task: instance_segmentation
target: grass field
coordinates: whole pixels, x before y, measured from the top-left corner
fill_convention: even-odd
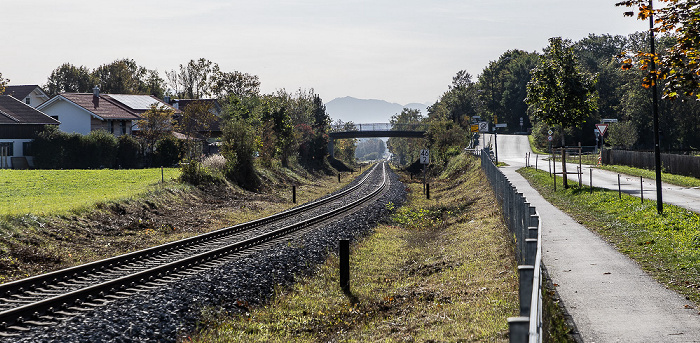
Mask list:
[[[96,203],[131,197],[144,192],[158,184],[161,180],[161,169],[112,170],[107,169],[99,170],[0,170],[0,215],[21,215],[30,213],[39,215],[63,213],[92,205]],[[179,177],[180,171],[176,168],[165,168],[163,174],[166,181]]]
[[[641,203],[640,198],[623,194],[620,199],[617,191],[594,189],[591,195],[589,187],[580,188],[576,185],[566,190],[560,187],[554,193],[551,178],[547,172],[526,168],[518,170],[547,200],[567,213],[583,225],[599,234],[614,245],[618,250],[638,262],[643,269],[668,287],[686,296],[696,303],[700,303],[700,215],[679,207],[665,204],[663,216],[656,213],[656,203],[652,201]]]

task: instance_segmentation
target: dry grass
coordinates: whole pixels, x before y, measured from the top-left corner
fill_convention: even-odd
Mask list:
[[[338,285],[338,259],[334,255],[321,265],[316,276],[305,278],[290,289],[278,289],[272,302],[245,315],[223,318],[205,317],[203,331],[193,336],[195,342],[260,342],[315,341],[373,342],[488,341],[507,342],[507,317],[517,314],[517,272],[507,231],[496,208],[493,196],[475,160],[461,156],[431,188],[432,200],[425,200],[419,183],[408,183],[409,199],[407,204],[397,210],[390,223],[378,226],[373,234],[352,248],[351,259],[351,294],[344,294]]]

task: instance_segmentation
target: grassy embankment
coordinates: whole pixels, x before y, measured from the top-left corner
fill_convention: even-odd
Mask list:
[[[0,215],[9,215],[14,216],[28,214],[41,215],[66,213],[70,211],[78,211],[83,208],[88,208],[99,202],[107,202],[137,196],[147,192],[161,182],[161,178],[169,181],[180,176],[180,170],[173,168],[165,168],[161,176],[161,169],[113,170],[0,170]]]
[[[550,202],[570,215],[583,225],[593,230],[615,246],[620,251],[638,262],[642,268],[657,280],[687,297],[700,305],[700,215],[679,207],[665,204],[663,215],[659,216],[656,211],[656,202],[646,200],[643,205],[639,198],[623,194],[619,200],[617,191],[604,190],[596,188],[591,195],[589,187],[580,188],[576,185],[566,190],[559,186],[555,193],[552,188],[552,179],[546,171],[536,171],[530,168],[524,168],[518,171]]]
[[[656,179],[655,172],[654,170],[650,170],[618,165],[604,165],[598,167],[601,169],[607,170],[623,174],[642,177],[648,179]],[[700,187],[700,179],[691,177],[666,173],[662,172],[662,182],[687,187]]]
[[[128,170],[0,170],[0,283],[92,261],[180,239],[273,214],[293,206],[289,184],[297,184],[297,202],[302,203],[318,198],[347,184],[352,179],[345,176],[340,184],[335,176],[310,174],[302,169],[273,168],[259,171],[266,187],[264,193],[251,193],[231,185],[212,186],[202,189],[182,184],[175,180],[180,174],[179,169],[164,169],[165,183],[161,183],[161,169]]]
[[[304,278],[290,289],[278,289],[272,302],[245,315],[223,318],[207,318],[202,325],[204,330],[191,338],[197,342],[222,342],[353,341],[364,342],[387,341],[507,341],[507,317],[516,315],[518,310],[516,264],[507,230],[503,224],[492,193],[481,171],[478,160],[463,154],[450,163],[447,169],[431,186],[431,201],[424,198],[421,184],[403,178],[409,191],[409,201],[397,210],[388,222],[377,226],[373,234],[351,248],[351,296],[344,294],[338,284],[338,258],[334,254],[319,268],[316,275]]]

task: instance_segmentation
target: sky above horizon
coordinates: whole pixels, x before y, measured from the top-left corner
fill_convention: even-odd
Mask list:
[[[23,1],[4,1],[0,6],[0,20],[4,29],[0,37],[0,73],[14,84],[45,84],[50,72],[65,62],[92,69],[121,58],[130,58],[148,69],[157,69],[165,79],[165,71],[175,69],[192,59],[205,58],[219,64],[223,71],[240,71],[260,76],[262,92],[269,93],[281,88],[291,92],[313,88],[325,102],[347,96],[365,99],[379,99],[402,104],[435,102],[447,88],[457,71],[466,70],[476,78],[488,63],[510,49],[541,51],[548,43],[550,37],[561,36],[575,41],[592,34],[625,35],[648,28],[644,22],[622,16],[624,8],[614,6],[616,0],[492,0],[488,1],[460,0],[423,1],[411,0],[323,0],[258,0],[254,1],[222,0],[122,0],[118,1],[50,0],[27,0]]]

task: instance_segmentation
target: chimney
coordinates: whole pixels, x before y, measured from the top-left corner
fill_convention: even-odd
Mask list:
[[[99,90],[100,90],[98,86],[95,86],[93,89],[93,101],[94,108],[98,108],[99,106]]]

